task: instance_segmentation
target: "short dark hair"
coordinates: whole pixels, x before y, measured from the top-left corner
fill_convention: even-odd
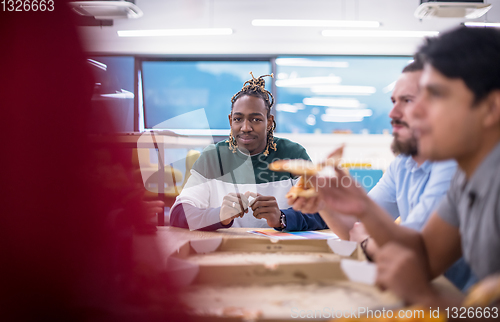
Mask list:
[[[402,73],[411,72],[422,71],[423,69],[423,64],[421,60],[417,55],[412,62],[407,65],[403,68]]]
[[[492,91],[500,88],[500,31],[490,28],[480,28],[460,27],[444,33],[434,38],[428,38],[425,43],[419,50],[416,55],[425,63],[430,65],[448,78],[458,78],[463,80],[466,85],[474,94],[474,105],[482,100]]]

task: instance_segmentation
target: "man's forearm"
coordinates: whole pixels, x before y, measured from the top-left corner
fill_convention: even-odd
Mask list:
[[[356,222],[356,218],[349,216],[343,215],[330,210],[323,210],[319,212],[319,213],[327,225],[329,229],[330,229],[343,240],[349,240],[349,232],[352,228]]]
[[[366,210],[359,218],[364,225],[371,238],[376,242],[376,244],[380,247],[389,242],[397,242],[413,250],[418,254],[426,257],[424,244],[420,233],[414,230],[404,227],[395,224],[391,217],[371,199],[368,196],[365,202],[367,203]]]
[[[219,221],[219,214],[220,208],[216,208],[200,209],[188,204],[181,204],[173,208],[170,214],[170,225],[175,227],[184,228],[192,230],[197,230],[212,231],[221,228],[227,228],[231,227],[233,222],[232,219],[226,226]]]

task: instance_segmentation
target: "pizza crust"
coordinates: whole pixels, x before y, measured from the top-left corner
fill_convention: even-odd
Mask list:
[[[317,191],[311,186],[307,185],[307,187],[304,186],[304,177],[300,177],[298,183],[289,190],[285,197],[289,199],[295,199],[299,197],[302,197],[309,198],[317,195]]]
[[[317,175],[319,171],[328,166],[339,167],[343,154],[344,144],[342,146],[331,153],[325,161],[319,164],[315,164],[310,161],[301,159],[285,160],[279,160],[269,164],[269,170],[276,171],[288,172],[292,174],[301,176],[298,183],[290,189],[286,196],[289,199],[295,199],[299,197],[311,198],[317,195],[316,189],[310,185],[308,181],[303,179],[308,177]]]
[[[316,165],[312,162],[307,160],[299,159],[294,159],[292,160],[279,160],[274,162],[269,165],[269,170],[275,171],[288,172],[297,175],[307,175],[311,176],[316,174],[323,168]]]

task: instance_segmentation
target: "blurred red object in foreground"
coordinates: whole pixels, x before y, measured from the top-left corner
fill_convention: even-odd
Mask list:
[[[109,190],[96,171],[95,156],[100,154],[88,141],[89,105],[94,85],[70,10],[65,2],[57,1],[53,12],[0,12],[0,37],[2,44],[0,55],[0,102],[3,126],[0,165],[0,181],[3,187],[0,210],[0,321],[113,320],[127,321],[174,320],[183,317],[176,302],[175,294],[164,282],[161,271],[137,270],[139,265],[132,260],[132,232],[148,226],[143,223],[140,193],[135,193],[133,187],[126,187],[117,193]],[[122,157],[109,151],[112,162],[120,164]],[[150,246],[154,248],[154,234]]]

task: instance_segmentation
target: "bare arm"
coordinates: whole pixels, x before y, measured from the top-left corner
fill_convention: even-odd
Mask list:
[[[396,225],[393,221],[392,217],[368,196],[363,188],[358,184],[347,174],[337,168],[337,177],[313,177],[311,181],[313,185],[318,190],[318,196],[309,198],[298,198],[294,200],[289,200],[289,204],[292,204],[294,209],[307,213],[319,212],[325,222],[340,238],[349,240],[349,233],[357,219],[361,220],[365,226],[368,233],[379,246],[381,246],[390,241],[395,241],[415,250],[420,254],[424,254],[424,247],[419,233],[410,229]]]
[[[417,304],[424,307],[446,307],[461,306],[464,297],[457,294],[450,296],[449,292],[441,293],[431,284],[426,267],[426,260],[408,248],[396,243],[388,243],[377,252],[375,259],[377,264],[377,285],[383,289],[389,289],[404,300],[409,305]]]
[[[399,226],[394,223],[393,218],[366,194],[365,190],[341,170],[337,170],[337,177],[319,177],[313,181],[318,191],[320,202],[324,202],[324,209],[328,209],[329,212],[337,212],[357,218],[363,223],[369,235],[376,243],[380,247],[391,241],[399,243],[413,250],[422,256],[426,253],[420,233],[411,229]]]
[[[370,236],[380,248],[389,242],[396,242],[414,250],[423,255],[425,248],[420,233],[412,229],[400,226],[394,223],[393,219],[381,208],[372,200],[368,198],[364,201],[366,204],[366,211],[362,212],[359,217],[365,228]]]
[[[344,240],[349,240],[349,232],[352,228],[357,219],[353,217],[346,216],[332,211],[326,210],[319,211],[319,213],[329,228],[339,237]]]
[[[448,224],[435,215],[425,228],[423,233],[395,224],[390,216],[367,195],[363,188],[355,183],[349,175],[337,169],[337,177],[318,177],[311,180],[318,192],[318,197],[307,200],[295,200],[294,207],[309,209],[321,209],[320,214],[331,229],[339,231],[342,238],[348,238],[345,233],[346,227],[351,227],[355,223],[350,224],[337,214],[339,213],[351,216],[354,222],[357,217],[362,222],[371,238],[381,247],[390,242],[395,242],[410,249],[423,259],[428,259],[431,264],[427,267],[429,277],[438,275],[454,261],[460,257],[460,237],[457,228]]]
[[[434,212],[421,233],[427,255],[431,277],[436,277],[440,275],[456,261],[462,256],[461,247],[461,241],[459,229],[449,224],[440,218],[438,214]]]
[[[434,213],[419,236],[422,243],[423,253],[418,253],[409,248],[393,243],[388,243],[377,252],[375,259],[378,266],[378,283],[381,287],[390,289],[411,304],[417,303],[422,305],[447,307],[460,304],[460,299],[451,299],[435,290],[429,281],[442,273],[461,256],[461,248],[459,230],[442,220],[438,215]]]

